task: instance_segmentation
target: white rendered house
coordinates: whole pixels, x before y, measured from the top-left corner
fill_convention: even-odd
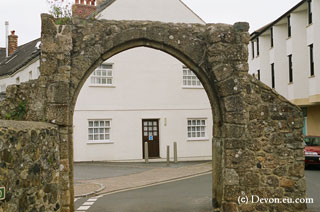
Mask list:
[[[96,161],[142,159],[144,148],[143,142],[149,142],[149,157],[165,158],[167,145],[171,146],[171,156],[173,156],[173,142],[177,142],[178,150],[178,157],[205,157],[210,159],[212,154],[212,116],[211,107],[207,96],[200,82],[194,74],[178,60],[163,52],[145,47],[141,47],[128,50],[112,57],[99,66],[86,81],[81,90],[77,100],[74,115],[74,161]],[[95,6],[78,4],[78,6],[96,10],[94,14],[96,19],[121,20],[143,20],[182,23],[189,23],[206,24],[180,0],[106,0],[98,1],[99,5]],[[0,82],[3,92],[9,84],[16,84],[39,77],[39,46],[37,40],[18,47],[12,55],[5,57],[4,49],[0,49]],[[25,45],[29,45],[29,53],[23,57],[30,60],[26,63],[15,61],[14,55],[22,56],[26,49]],[[8,68],[10,64],[14,64],[19,63],[19,70]]]
[[[74,161],[125,160],[143,158],[144,141],[149,143],[149,156],[165,158],[167,145],[171,145],[171,157],[173,153],[173,142],[177,142],[178,148],[178,157],[211,156],[212,118],[209,100],[201,84],[192,71],[188,70],[180,61],[161,51],[143,47],[139,47],[118,54],[104,62],[85,83],[79,95],[75,109],[74,118]],[[144,20],[181,23],[191,23],[206,24],[179,0],[118,0],[104,2],[95,18],[113,20]]]
[[[303,0],[294,7],[273,22],[251,34],[251,42],[249,45],[249,72],[254,75],[263,82],[274,89],[293,103],[301,107],[304,111],[305,119],[304,134],[311,136],[320,136],[320,1],[316,0]]]

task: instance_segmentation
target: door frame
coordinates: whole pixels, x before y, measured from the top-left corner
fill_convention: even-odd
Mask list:
[[[144,154],[144,143],[143,138],[144,140],[143,136],[144,137],[143,121],[157,120],[158,122],[158,132],[159,148],[159,157],[158,155],[159,159],[161,154],[160,141],[160,123],[161,119],[159,118],[141,118],[141,137],[142,135],[140,142],[142,139],[142,159],[145,159]],[[149,153],[149,157],[150,159],[150,155]]]

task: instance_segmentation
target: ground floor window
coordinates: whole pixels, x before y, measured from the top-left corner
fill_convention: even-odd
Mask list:
[[[206,138],[206,119],[188,119],[187,122],[187,129],[188,139],[193,139]]]
[[[89,142],[101,142],[110,141],[110,140],[111,120],[89,120],[88,123],[88,138]]]

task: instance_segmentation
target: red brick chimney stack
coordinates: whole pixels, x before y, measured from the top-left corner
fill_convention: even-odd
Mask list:
[[[85,18],[92,14],[96,11],[96,7],[95,4],[96,4],[95,0],[75,0],[75,4],[72,5],[72,11],[73,17]]]
[[[15,30],[11,31],[11,35],[8,36],[8,56],[12,55],[14,53],[18,46],[18,37],[19,36],[15,35],[15,31],[13,31]]]

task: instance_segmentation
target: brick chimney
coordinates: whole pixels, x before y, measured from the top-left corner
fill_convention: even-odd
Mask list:
[[[13,31],[15,30],[11,31],[11,35],[8,36],[8,56],[12,55],[14,53],[18,46],[18,37],[19,36],[15,35],[15,31]]]
[[[92,14],[96,11],[95,0],[75,0],[75,4],[72,5],[72,13],[73,17],[84,18],[85,18]]]

